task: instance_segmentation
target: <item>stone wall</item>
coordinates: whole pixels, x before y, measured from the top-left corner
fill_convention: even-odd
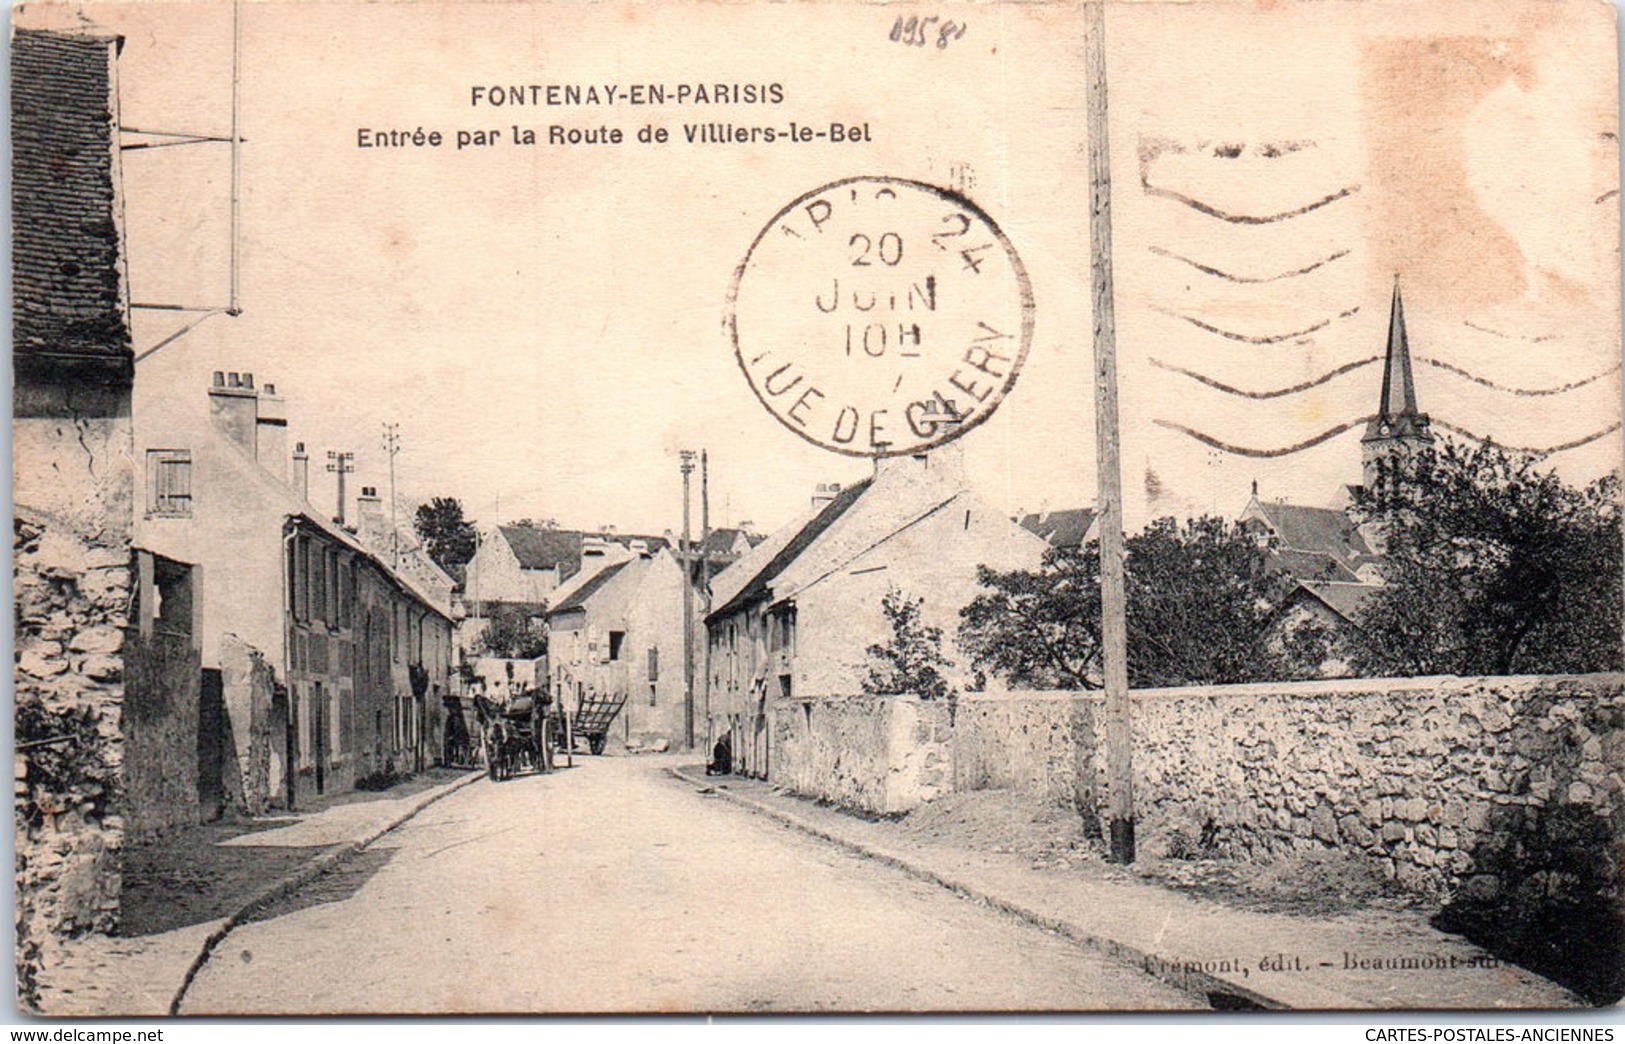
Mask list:
[[[1617,675],[1554,677],[1386,679],[1137,691],[1134,695],[1135,798],[1141,844],[1166,846],[1174,835],[1215,855],[1262,856],[1303,848],[1337,848],[1369,858],[1405,887],[1428,894],[1462,889],[1487,896],[1530,886],[1522,877],[1546,873],[1612,878],[1625,825],[1625,679]],[[961,698],[952,740],[956,788],[1011,787],[1078,802],[1086,815],[1103,811],[1105,768],[1098,695],[1024,693]],[[1545,862],[1507,857],[1532,845],[1556,849]]]
[[[952,789],[950,706],[944,701],[922,701],[914,697],[848,696],[777,702],[773,708],[773,735],[768,779],[795,792],[857,810],[880,814],[903,813]]]
[[[117,924],[123,825],[117,812],[123,752],[120,740],[120,717],[124,691],[121,658],[125,607],[130,595],[131,573],[127,531],[112,527],[91,534],[69,521],[17,504],[14,515],[15,713],[16,758],[14,792],[17,950],[20,1000],[31,1004],[33,976],[44,960],[43,950],[61,937],[112,929]]]

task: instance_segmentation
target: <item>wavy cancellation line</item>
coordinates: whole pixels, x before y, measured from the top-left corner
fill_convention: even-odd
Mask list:
[[[1537,397],[1557,395],[1584,387],[1620,371],[1622,365],[1617,363],[1588,377],[1550,388],[1520,388],[1502,385],[1474,374],[1463,368],[1435,359],[1418,357],[1418,361],[1459,376],[1478,384],[1501,392],[1524,397]]]
[[[1195,371],[1173,365],[1155,358],[1149,360],[1153,366],[1188,377],[1210,387],[1235,396],[1259,400],[1276,398],[1305,391],[1325,383],[1335,378],[1380,360],[1380,356],[1373,356],[1348,363],[1302,383],[1277,389],[1259,390],[1248,390],[1229,385]]]
[[[1360,311],[1359,305],[1300,330],[1274,335],[1252,336],[1214,326],[1199,319],[1153,304],[1152,309],[1171,317],[1180,319],[1207,332],[1235,341],[1257,345],[1271,345],[1296,339],[1318,331],[1339,320],[1351,317]]]
[[[1213,205],[1176,191],[1151,184],[1148,177],[1142,175],[1142,189],[1150,196],[1172,200],[1183,204],[1199,212],[1233,224],[1262,225],[1291,219],[1313,212],[1352,195],[1360,189],[1360,185],[1350,185],[1331,194],[1299,207],[1269,215],[1250,215],[1225,211]]]
[[[1527,336],[1508,333],[1479,325],[1469,320],[1463,320],[1463,324],[1471,329],[1500,338],[1510,340],[1518,340],[1536,344],[1556,340],[1556,335],[1552,334],[1533,336]]]
[[[1342,365],[1301,383],[1274,389],[1250,390],[1230,385],[1196,371],[1171,364],[1153,357],[1148,360],[1152,366],[1188,377],[1214,389],[1239,397],[1259,400],[1272,399],[1302,392],[1326,383],[1338,377],[1381,360],[1381,356],[1372,356]],[[1546,397],[1577,390],[1618,372],[1622,366],[1618,364],[1585,378],[1550,388],[1521,388],[1503,385],[1441,360],[1417,356],[1416,361],[1450,373],[1496,391],[1521,397]]]
[[[1258,284],[1272,282],[1308,274],[1324,266],[1349,255],[1351,251],[1346,248],[1305,267],[1270,276],[1256,277],[1244,276],[1228,272],[1199,262],[1161,247],[1151,246],[1148,250],[1153,254],[1179,261],[1201,272],[1240,284]]]
[[[1531,454],[1537,456],[1545,456],[1577,448],[1596,441],[1620,430],[1622,422],[1616,421],[1606,427],[1587,435],[1562,443],[1545,447],[1513,446],[1482,436],[1462,427],[1434,419],[1432,424],[1447,431],[1481,443],[1492,443],[1504,449],[1514,452]]]
[[[1276,458],[1286,456],[1315,447],[1352,429],[1369,423],[1377,417],[1373,414],[1358,418],[1331,428],[1296,444],[1275,448],[1248,447],[1226,442],[1200,431],[1172,421],[1157,419],[1153,422],[1162,427],[1182,433],[1210,447],[1235,455],[1253,458]],[[1622,424],[1617,421],[1600,430],[1570,441],[1545,447],[1515,446],[1505,444],[1450,423],[1435,419],[1431,422],[1439,428],[1480,443],[1492,443],[1511,452],[1524,453],[1542,457],[1578,448],[1598,440],[1620,430]]]

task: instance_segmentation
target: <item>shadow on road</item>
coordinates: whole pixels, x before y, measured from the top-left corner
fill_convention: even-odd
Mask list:
[[[319,799],[293,813],[284,813],[253,820],[226,820],[177,830],[151,842],[125,848],[119,935],[130,938],[154,935],[223,918],[242,908],[278,880],[331,849],[359,838],[414,796],[463,776],[462,770],[433,769],[382,791],[351,791]]]
[[[322,904],[345,901],[353,896],[394,857],[395,848],[369,848],[345,860],[339,865],[324,872],[294,893],[254,912],[245,919],[249,922],[269,921]]]

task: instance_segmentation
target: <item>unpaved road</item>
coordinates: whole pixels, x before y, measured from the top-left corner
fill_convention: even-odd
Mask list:
[[[569,771],[465,788],[433,806],[351,862],[224,940],[187,992],[183,1013],[657,1012],[1170,1009],[1206,1006],[1135,969],[1090,953],[1042,931],[731,805],[666,776],[656,761],[589,757]]]

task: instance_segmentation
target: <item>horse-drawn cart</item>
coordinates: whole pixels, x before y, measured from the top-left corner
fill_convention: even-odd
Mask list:
[[[488,775],[494,781],[507,780],[522,772],[548,772],[552,768],[549,718],[547,711],[550,701],[532,690],[516,698],[504,707],[478,696],[475,701],[481,729],[483,755]]]
[[[598,755],[603,753],[611,725],[627,701],[626,693],[587,693],[580,696],[573,713],[567,716],[561,707],[555,707],[552,713],[552,726],[555,736],[563,738],[565,750],[571,749],[576,741],[586,739],[591,754]]]

